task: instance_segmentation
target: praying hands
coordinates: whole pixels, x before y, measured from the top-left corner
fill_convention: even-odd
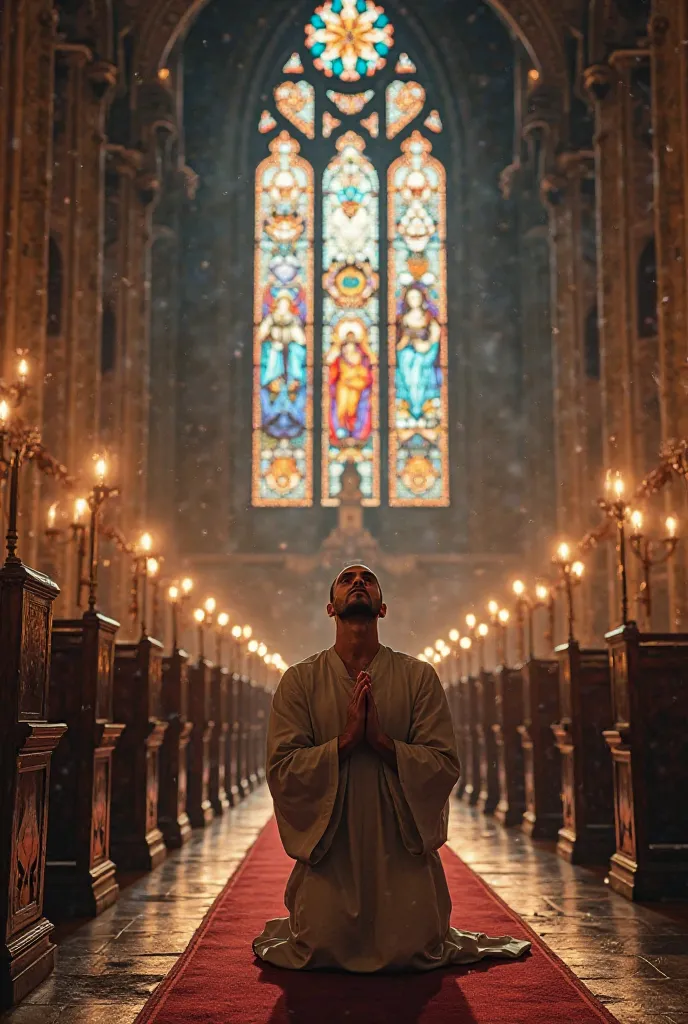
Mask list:
[[[371,676],[366,672],[360,672],[349,703],[347,721],[344,732],[339,738],[339,747],[340,761],[345,760],[364,740],[385,762],[392,770],[397,771],[397,760],[394,742],[382,731],[377,708],[371,687]]]

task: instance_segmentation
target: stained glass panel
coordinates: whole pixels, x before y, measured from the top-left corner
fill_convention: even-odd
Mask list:
[[[342,122],[328,111],[325,111],[323,115],[322,133],[324,138],[329,138],[336,128],[340,127]]]
[[[333,103],[342,114],[354,116],[360,113],[366,105],[374,96],[375,93],[372,89],[361,93],[347,94],[337,92],[333,90],[327,90],[327,98]]]
[[[407,53],[401,53],[395,67],[395,74],[414,74],[417,70],[416,66]]]
[[[277,127],[277,123],[270,111],[266,109],[262,113],[260,118],[258,130],[262,134],[267,134]]]
[[[300,144],[284,130],[269,144],[270,156],[259,165],[256,172],[254,314],[253,462],[253,504],[257,506],[306,506],[312,504],[313,286],[314,195],[312,166],[299,155]]]
[[[315,137],[315,90],[311,83],[303,80],[297,82],[287,81],[277,86],[274,90],[275,103],[280,113],[311,140]]]
[[[369,131],[371,137],[378,138],[379,134],[379,115],[377,112],[373,112],[369,117],[361,120],[361,125]]]
[[[445,506],[449,504],[447,359],[446,228],[446,175],[443,165],[431,155],[432,144],[416,130],[401,146],[403,155],[392,164],[388,173],[388,222],[389,329],[390,506]]]
[[[441,133],[443,130],[443,124],[439,112],[434,109],[430,113],[424,122],[425,127],[437,134]]]
[[[304,74],[304,68],[300,57],[298,53],[294,51],[283,67],[283,74]]]
[[[425,103],[426,93],[422,85],[414,81],[403,82],[398,80],[391,82],[386,91],[387,121],[387,139],[393,139],[420,114]]]
[[[386,66],[386,58],[393,46],[394,38],[394,29],[383,8],[368,0],[328,0],[317,8],[306,28],[306,45],[312,53],[315,67],[329,77],[339,77],[342,81],[355,82],[366,76],[371,76]]]
[[[353,464],[359,473],[364,505],[379,505],[379,181],[377,172],[365,154],[365,141],[350,130],[336,142],[337,153],[323,175],[323,394],[322,501],[324,505],[337,505],[346,464]]]

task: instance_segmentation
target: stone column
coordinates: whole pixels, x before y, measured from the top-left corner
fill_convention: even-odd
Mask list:
[[[0,77],[3,99],[0,109],[0,326],[0,377],[14,378],[18,348],[26,350],[32,366],[32,393],[24,406],[27,419],[38,424],[42,421],[43,386],[46,336],[48,223],[50,206],[55,18],[52,0],[5,0],[0,15]],[[38,521],[38,491],[35,474],[27,474],[22,503],[22,549],[29,564],[36,564]]]
[[[106,62],[95,62],[88,47],[78,44],[60,44],[57,49],[55,92],[57,100],[51,228],[51,251],[59,253],[59,279],[53,286],[59,288],[59,323],[47,325],[50,343],[46,355],[45,425],[44,438],[47,445],[68,467],[71,473],[85,480],[84,492],[90,485],[91,457],[99,445],[104,207],[104,119],[108,94],[115,80],[116,69]],[[71,550],[42,552],[54,563],[60,561],[59,577],[63,586],[60,604],[63,615],[75,614],[75,561]]]
[[[685,41],[688,36],[688,0],[654,0],[651,20],[652,114],[655,172],[655,220],[657,249],[658,329],[660,356],[660,398],[662,439],[688,438],[688,272],[686,264],[688,252],[687,226],[688,220],[686,185],[688,178],[688,139],[685,128],[685,112],[688,106],[688,58]],[[670,625],[673,630],[685,630],[688,626],[688,545],[683,543],[669,566]],[[684,524],[688,522],[688,490],[678,480],[666,492],[667,511],[676,511]]]
[[[147,509],[147,492],[149,417],[150,257],[152,202],[157,193],[157,181],[143,172],[143,154],[139,151],[108,144],[107,205],[107,275],[106,288],[114,319],[114,364],[107,390],[107,401],[101,412],[102,441],[116,454],[116,473],[123,497],[110,514],[129,541],[135,539],[136,531],[145,525]],[[123,622],[128,621],[127,610],[131,566],[127,558],[114,556],[109,574],[109,605]]]

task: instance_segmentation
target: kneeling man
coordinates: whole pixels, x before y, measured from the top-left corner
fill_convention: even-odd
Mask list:
[[[481,933],[460,931],[450,926],[451,900],[438,851],[447,839],[448,799],[460,773],[451,718],[443,688],[432,666],[379,645],[377,623],[387,614],[379,583],[372,570],[358,564],[342,571],[332,586],[328,613],[336,622],[335,646],[287,670],[275,694],[268,732],[267,775],[284,849],[296,861],[284,898],[290,917],[269,921],[252,946],[257,956],[271,964],[292,969],[334,968],[357,972],[424,970],[476,961],[488,956],[519,957],[531,944],[508,937],[490,938]]]

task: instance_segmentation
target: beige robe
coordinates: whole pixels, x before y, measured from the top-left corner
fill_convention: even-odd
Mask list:
[[[284,850],[297,862],[288,881],[285,899],[290,918],[270,920],[252,946],[257,956],[272,964],[291,969],[336,968],[365,973],[386,970],[427,970],[450,964],[470,963],[488,956],[517,957],[530,946],[527,942],[459,931],[449,926],[451,902],[438,850],[447,839],[448,799],[460,773],[451,718],[442,686],[432,666],[382,646],[369,668],[382,730],[393,739],[397,754],[398,775],[364,741],[340,767],[337,738],[344,730],[350,696],[354,685],[334,648],[287,670],[275,694],[268,732],[267,776]]]

